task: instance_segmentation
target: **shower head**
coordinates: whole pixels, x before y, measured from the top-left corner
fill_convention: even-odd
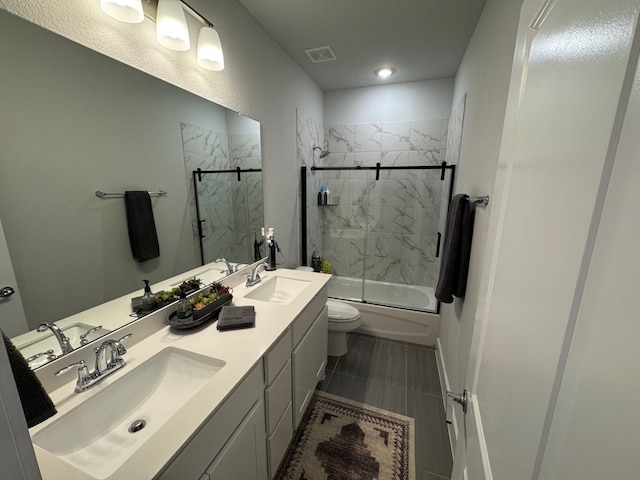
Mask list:
[[[330,151],[320,148],[322,147],[314,146],[313,149],[313,151],[318,150],[320,150],[319,159],[322,159],[327,157],[330,153]]]

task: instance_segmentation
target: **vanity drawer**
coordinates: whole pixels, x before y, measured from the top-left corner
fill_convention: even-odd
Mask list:
[[[285,366],[274,381],[265,391],[265,398],[267,414],[267,420],[266,424],[267,434],[272,434],[284,411],[291,402],[292,394],[291,369],[291,362],[289,359]]]
[[[293,428],[291,420],[292,410],[292,404],[290,401],[286,409],[285,413],[272,434],[267,436],[269,468],[269,478],[273,478],[292,439],[293,435]]]
[[[327,300],[327,287],[325,286],[309,303],[300,315],[296,319],[293,324],[293,346],[295,347],[300,341],[321,311],[325,307]]]
[[[265,382],[267,385],[271,385],[288,360],[290,359],[292,347],[291,340],[291,332],[289,328],[284,335],[280,338],[265,356]]]

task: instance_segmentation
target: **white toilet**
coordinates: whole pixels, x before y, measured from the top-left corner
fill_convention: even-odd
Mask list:
[[[344,356],[347,352],[347,338],[346,334],[358,328],[362,322],[359,310],[349,304],[332,300],[327,300],[328,314],[328,356]]]
[[[347,339],[346,334],[358,328],[362,323],[359,310],[352,306],[346,303],[332,300],[327,300],[328,314],[328,356],[344,356],[347,352]],[[311,267],[299,266],[296,270],[313,271]]]

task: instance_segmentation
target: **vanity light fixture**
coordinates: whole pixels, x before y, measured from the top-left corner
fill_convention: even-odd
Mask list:
[[[190,49],[190,35],[185,15],[187,13],[204,25],[200,30],[198,36],[197,61],[200,67],[212,71],[220,71],[224,69],[224,57],[219,35],[210,22],[185,2],[180,0],[100,0],[103,11],[113,18],[128,23],[141,23],[146,16],[156,23],[156,38],[161,45],[176,51],[186,51]]]
[[[141,23],[144,19],[144,11],[140,0],[101,0],[101,7],[104,12],[113,18],[126,23]]]
[[[394,74],[396,70],[394,68],[390,67],[383,67],[378,69],[374,72],[376,76],[385,79],[389,77]]]
[[[157,41],[162,45],[170,49],[177,51],[186,51],[190,49],[190,40],[188,27],[181,3],[177,0],[159,0],[158,4],[156,20],[156,33]]]
[[[211,26],[201,27],[198,38],[197,56],[198,64],[203,68],[212,71],[220,71],[224,69],[224,60],[223,53],[219,36],[216,30]]]

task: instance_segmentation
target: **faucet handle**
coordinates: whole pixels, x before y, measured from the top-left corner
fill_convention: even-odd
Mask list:
[[[122,345],[123,340],[127,340],[132,337],[133,333],[130,333],[126,335],[117,340],[115,345],[116,349],[116,353],[118,357],[123,355],[127,353],[127,352],[126,348]]]
[[[79,370],[83,369],[81,368],[86,368],[85,362],[84,360],[80,360],[80,361],[72,363],[55,372],[54,373],[55,376],[59,376],[70,371],[75,367],[79,367],[78,371]]]
[[[96,332],[102,329],[101,325],[92,328],[88,330],[84,333],[80,335],[80,345],[85,345],[90,342],[88,341],[86,337],[92,333]]]
[[[84,360],[80,360],[80,361],[70,364],[54,373],[57,376],[59,376],[70,371],[75,367],[78,367],[77,374],[77,380],[75,390],[77,392],[83,391],[86,389],[86,385],[90,382],[91,376],[86,365]]]

